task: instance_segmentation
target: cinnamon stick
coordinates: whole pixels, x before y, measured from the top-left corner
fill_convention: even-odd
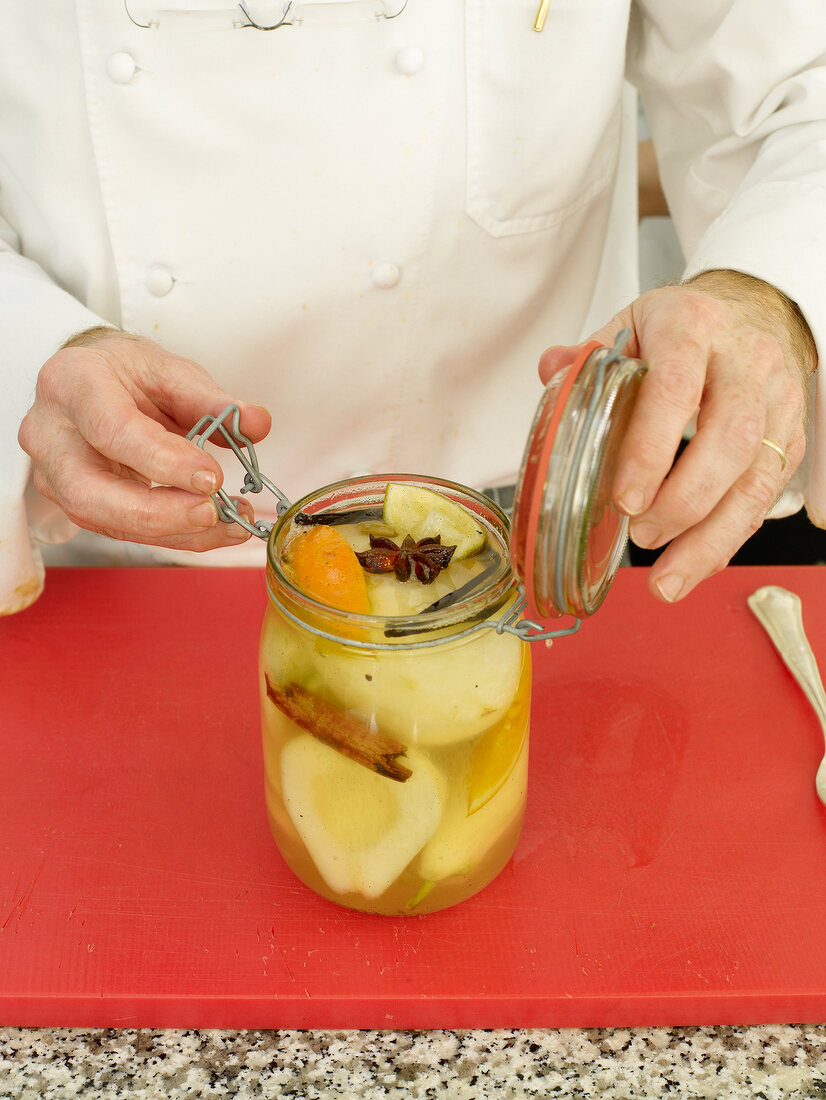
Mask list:
[[[294,683],[282,688],[265,675],[267,694],[272,703],[290,720],[323,742],[355,761],[383,776],[404,783],[413,772],[396,758],[406,754],[406,746],[376,730]]]

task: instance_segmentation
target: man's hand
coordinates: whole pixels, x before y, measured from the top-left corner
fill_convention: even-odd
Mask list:
[[[216,461],[184,436],[204,413],[216,414],[233,401],[241,407],[241,430],[256,443],[271,429],[270,415],[261,407],[244,405],[219,388],[201,366],[167,352],[151,341],[102,327],[82,333],[68,341],[40,370],[34,404],[23,420],[18,435],[20,445],[33,459],[34,484],[40,493],[57,504],[76,525],[114,538],[167,547],[200,551],[236,543],[250,536],[240,525],[221,523],[210,495],[222,484],[222,470]],[[245,514],[252,519],[251,507],[245,503]]]
[[[710,271],[683,285],[653,290],[643,295],[592,337],[610,347],[618,331],[626,327],[633,332],[624,354],[640,358],[649,367],[620,454],[613,495],[616,508],[631,517],[630,535],[638,546],[654,549],[669,544],[650,569],[650,587],[659,598],[671,602],[686,596],[697,583],[723,569],[735,552],[761,525],[804,456],[807,377],[816,367],[816,352],[808,328],[794,303],[767,284],[736,272]],[[577,349],[554,347],[545,352],[539,365],[543,382],[573,359]],[[696,412],[698,429],[675,464],[675,457],[685,429]],[[777,452],[761,443],[764,438],[775,442],[788,456],[785,469]]]

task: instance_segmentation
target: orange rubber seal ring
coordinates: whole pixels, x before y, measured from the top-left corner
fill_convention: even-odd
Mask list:
[[[525,552],[522,564],[523,581],[527,602],[526,610],[529,618],[540,619],[548,616],[542,614],[537,605],[534,579],[535,575],[535,559],[539,518],[544,497],[548,465],[558,429],[573,385],[586,362],[592,353],[604,345],[595,340],[584,345],[577,354],[559,390],[543,441],[541,450],[535,465],[535,473],[530,486],[526,514],[522,520],[523,507],[516,525],[525,532]],[[558,614],[550,617],[561,617],[565,612],[557,608]]]

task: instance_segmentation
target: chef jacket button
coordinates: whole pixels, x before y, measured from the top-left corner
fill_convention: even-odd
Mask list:
[[[389,262],[380,262],[373,267],[372,274],[372,279],[375,286],[382,289],[390,289],[396,286],[400,279],[401,273],[399,268],[396,264]]]
[[[165,268],[158,266],[152,266],[146,274],[145,284],[149,293],[155,297],[164,297],[170,292],[174,284],[174,279],[171,273]]]
[[[398,51],[395,58],[395,67],[400,74],[407,76],[415,75],[421,71],[424,66],[425,57],[421,48],[416,46],[406,46]]]
[[[132,80],[137,68],[134,58],[128,53],[124,52],[118,52],[111,55],[106,62],[106,69],[109,77],[114,83],[123,84],[127,84]]]

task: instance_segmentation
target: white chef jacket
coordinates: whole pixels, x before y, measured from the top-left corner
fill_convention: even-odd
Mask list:
[[[539,0],[411,0],[396,18],[378,19],[368,6],[328,2],[302,22],[267,33],[236,25],[245,19],[228,0],[195,3],[97,0],[5,1],[0,48],[0,356],[4,394],[0,412],[0,608],[14,611],[36,597],[41,579],[28,528],[47,540],[66,537],[54,515],[26,513],[23,497],[30,466],[15,440],[41,365],[69,334],[105,320],[201,363],[231,394],[272,409],[275,427],[257,449],[262,470],[292,498],[357,471],[434,473],[480,487],[514,478],[538,396],[537,358],[549,344],[577,342],[634,298],[637,291],[635,173],[636,105],[632,85],[640,90],[659,155],[662,177],[691,274],[709,268],[731,267],[767,279],[801,305],[822,354],[826,335],[826,14],[820,0],[552,0],[543,32],[532,29]],[[816,431],[807,497],[814,520],[826,524],[826,460]],[[263,544],[253,538],[246,546],[188,557],[200,563],[262,561]],[[274,23],[282,0],[257,0],[252,18]],[[225,486],[241,487],[241,470],[230,455]],[[257,512],[274,511],[274,501],[255,500]]]

